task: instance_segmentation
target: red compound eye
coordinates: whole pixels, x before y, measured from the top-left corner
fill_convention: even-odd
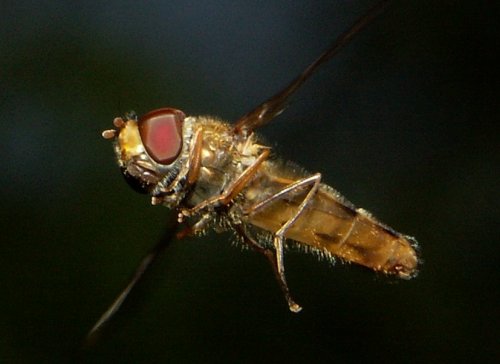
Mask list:
[[[140,136],[145,149],[152,159],[161,164],[170,164],[177,158],[181,151],[182,147],[182,125],[185,115],[182,111],[170,108],[162,108],[150,112],[141,117],[138,123]]]

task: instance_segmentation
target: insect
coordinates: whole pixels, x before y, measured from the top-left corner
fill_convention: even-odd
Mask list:
[[[291,312],[299,312],[302,308],[292,297],[285,278],[284,250],[289,245],[296,245],[331,259],[335,257],[393,276],[408,279],[416,275],[418,263],[415,240],[384,225],[364,210],[355,207],[330,186],[323,184],[320,173],[308,174],[300,168],[283,162],[274,155],[270,147],[262,144],[255,130],[268,123],[283,111],[289,98],[314,72],[318,67],[330,59],[379,13],[388,1],[384,1],[373,8],[344,33],[300,75],[281,91],[232,124],[212,117],[200,116],[188,116],[175,108],[161,108],[138,117],[133,113],[114,119],[114,128],[103,132],[103,137],[113,141],[118,164],[127,180],[136,190],[150,195],[152,204],[166,206],[177,211],[178,222],[187,224],[184,234],[199,234],[211,228],[233,231],[241,242],[266,256],[270,263]],[[97,328],[117,309],[129,291],[129,286],[97,324]]]

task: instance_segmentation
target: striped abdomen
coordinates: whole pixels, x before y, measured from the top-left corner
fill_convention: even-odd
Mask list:
[[[297,242],[341,258],[346,261],[356,263],[377,271],[398,276],[402,278],[410,278],[416,274],[418,260],[415,250],[416,242],[411,238],[395,231],[379,222],[364,210],[356,208],[333,189],[328,186],[322,184],[314,198],[284,236]],[[307,187],[271,202],[267,207],[248,216],[248,222],[253,225],[272,233],[276,232],[283,224],[296,214],[297,209],[308,191]],[[290,179],[273,177],[264,167],[263,173],[251,185],[247,190],[246,195],[247,199],[246,208],[277,192],[294,180]]]

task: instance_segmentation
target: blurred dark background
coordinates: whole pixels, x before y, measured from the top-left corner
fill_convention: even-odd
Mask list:
[[[318,363],[383,362],[493,362],[498,353],[498,277],[499,212],[498,189],[499,146],[497,126],[498,98],[493,49],[499,42],[493,2],[397,1],[301,89],[287,111],[261,132],[278,152],[313,172],[322,171],[325,181],[396,229],[419,239],[424,262],[419,277],[411,281],[394,283],[356,266],[320,262],[313,256],[291,252],[285,256],[289,284],[304,312],[290,314],[266,261],[257,254],[232,246],[228,233],[177,242],[168,249],[97,343],[79,355],[83,362],[164,362],[209,363],[232,362]],[[71,362],[83,337],[125,284],[143,255],[160,239],[171,214],[166,208],[150,206],[149,199],[130,190],[117,169],[110,143],[101,138],[100,132],[111,127],[112,118],[132,109],[140,114],[165,105],[180,108],[190,115],[211,114],[232,121],[280,89],[296,75],[376,1],[221,1],[208,3],[184,1],[142,2],[2,1],[0,16],[0,63],[1,239],[0,362],[5,363]]]

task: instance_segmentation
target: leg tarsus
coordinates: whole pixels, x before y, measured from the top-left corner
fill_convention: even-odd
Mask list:
[[[276,235],[273,240],[275,251],[273,254],[273,263],[272,265],[276,276],[279,282],[289,306],[290,311],[297,313],[301,311],[303,308],[292,299],[286,280],[283,259],[283,238]]]
[[[279,266],[277,253],[271,249],[262,246],[246,233],[245,228],[241,225],[234,225],[234,227],[237,232],[243,239],[245,243],[257,252],[262,254],[266,257],[270,264],[273,270],[275,277],[286,300],[289,307],[290,311],[297,313],[301,311],[302,307],[298,304],[295,301],[292,297],[285,278],[284,270],[280,271]]]
[[[211,217],[209,214],[205,214],[193,225],[188,225],[186,226],[180,231],[176,234],[177,239],[181,239],[185,237],[192,236],[193,236],[207,228],[207,226],[211,219]],[[182,223],[183,221],[182,219],[178,218],[178,223]],[[182,213],[179,213],[180,217]]]

